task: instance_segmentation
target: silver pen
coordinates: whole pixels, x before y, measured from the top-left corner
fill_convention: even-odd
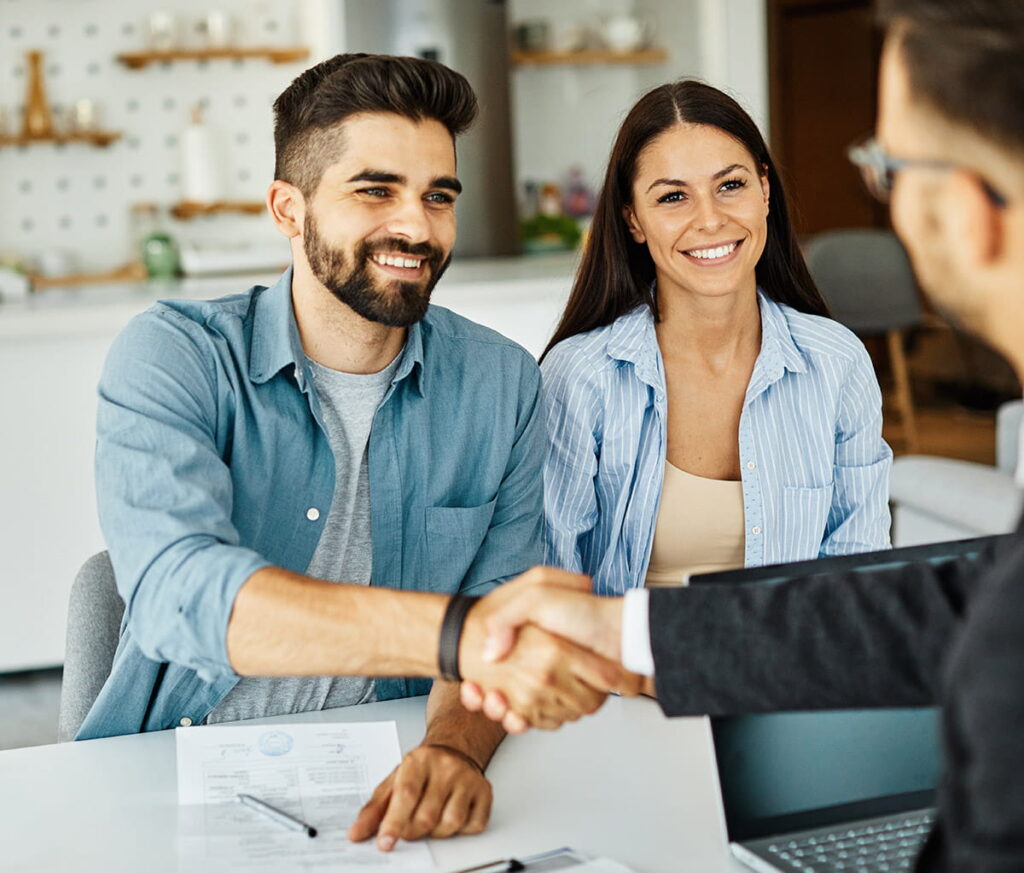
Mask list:
[[[290,829],[303,831],[311,838],[317,836],[317,829],[285,812],[249,794],[240,793],[236,796],[242,804],[260,812],[280,824]]]

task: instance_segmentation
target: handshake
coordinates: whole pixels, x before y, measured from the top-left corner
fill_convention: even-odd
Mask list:
[[[476,602],[466,618],[458,652],[462,704],[471,711],[480,711],[511,733],[520,733],[531,727],[550,729],[596,711],[612,691],[631,697],[649,689],[646,678],[628,671],[621,665],[622,599],[592,596],[590,578],[549,567],[535,567]]]

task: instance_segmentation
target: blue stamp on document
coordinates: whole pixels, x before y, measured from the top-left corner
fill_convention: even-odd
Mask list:
[[[291,735],[283,731],[270,731],[260,736],[258,743],[258,747],[263,754],[269,756],[282,756],[290,752],[294,745],[294,741]]]

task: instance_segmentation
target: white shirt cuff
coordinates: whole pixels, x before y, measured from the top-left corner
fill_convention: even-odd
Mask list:
[[[649,591],[645,588],[629,589],[624,595],[622,613],[622,630],[621,645],[623,666],[632,672],[651,677],[655,675],[655,669],[650,639],[649,616]]]

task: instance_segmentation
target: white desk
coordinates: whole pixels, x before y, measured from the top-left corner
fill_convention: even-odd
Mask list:
[[[488,770],[496,794],[490,825],[482,835],[430,842],[438,870],[452,870],[503,857],[537,852],[565,845],[625,862],[639,873],[723,873],[739,869],[727,854],[709,729],[704,719],[665,719],[654,701],[610,698],[599,714],[552,733],[534,732],[505,739]],[[68,873],[72,871],[178,873],[175,749],[172,731],[0,752],[0,868],[6,873]],[[422,740],[423,697],[273,719],[265,722],[396,720],[403,752]]]

